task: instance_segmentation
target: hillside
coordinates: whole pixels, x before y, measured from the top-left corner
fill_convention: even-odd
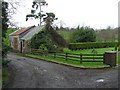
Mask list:
[[[71,35],[73,31],[74,30],[68,31],[70,30],[57,30],[58,34],[59,34],[68,42],[70,42]]]

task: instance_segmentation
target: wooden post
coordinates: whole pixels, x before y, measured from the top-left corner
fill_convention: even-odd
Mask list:
[[[105,64],[105,52],[103,55],[103,64]]]
[[[66,53],[65,58],[67,61],[67,57],[68,53]]]
[[[80,54],[80,63],[82,63],[82,54]]]

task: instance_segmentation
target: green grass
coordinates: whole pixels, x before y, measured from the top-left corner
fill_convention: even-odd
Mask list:
[[[80,67],[91,68],[95,68],[104,67],[108,67],[108,65],[104,65],[103,62],[86,62],[80,63],[79,61],[75,61],[71,60],[70,59],[66,60],[62,57],[56,57],[55,59],[53,55],[43,56],[35,54],[26,54],[26,56],[28,56],[42,59],[47,59],[49,61],[53,61],[63,63],[72,65]]]
[[[60,30],[56,31],[67,41],[70,42],[71,35],[73,31],[72,29],[72,31],[66,30]]]
[[[94,68],[107,66],[109,65],[104,65],[103,62],[86,62],[80,63],[80,59],[79,58],[75,58],[71,60],[72,59],[64,60],[66,59],[62,56],[57,56],[55,59],[53,54],[50,54],[46,56],[44,56],[36,54],[25,54],[28,56],[34,57],[42,59],[47,59],[48,61],[52,61],[64,63],[78,66],[83,67],[90,68]],[[80,53],[85,54],[91,54],[91,50],[93,49],[82,50],[74,51],[69,50],[68,48],[64,48],[64,52],[66,52],[76,54],[82,54]],[[96,49],[99,55],[100,54],[104,54],[105,50],[106,51],[114,50],[114,46],[113,48],[100,48]],[[88,59],[93,59],[93,56],[87,56],[83,57],[86,61]],[[96,59],[99,60],[103,59],[103,57],[99,56],[95,56],[95,61]],[[116,56],[117,56],[117,63],[120,63],[120,59],[119,61],[118,57],[120,57],[120,52],[118,55],[118,52]],[[79,61],[74,61],[74,60],[78,60]]]
[[[64,48],[64,52],[76,54],[91,54],[91,51],[94,49],[91,49],[79,50],[73,51],[67,48]],[[111,47],[109,48],[97,48],[94,50],[96,50],[98,54],[104,54],[106,50],[107,51],[111,51],[115,49],[115,47]],[[118,54],[117,52],[116,57],[117,64],[120,64],[120,53]]]
[[[2,86],[2,69],[0,67],[0,90]]]

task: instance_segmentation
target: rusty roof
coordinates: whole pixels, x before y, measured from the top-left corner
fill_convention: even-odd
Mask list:
[[[12,36],[16,36],[21,34],[22,33],[23,33],[33,27],[35,26],[30,26],[30,27],[18,29],[18,30],[10,34]]]

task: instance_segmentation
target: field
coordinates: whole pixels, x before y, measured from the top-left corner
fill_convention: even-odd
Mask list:
[[[70,42],[70,38],[73,31],[63,30],[58,30],[57,32],[66,40],[69,42]]]

